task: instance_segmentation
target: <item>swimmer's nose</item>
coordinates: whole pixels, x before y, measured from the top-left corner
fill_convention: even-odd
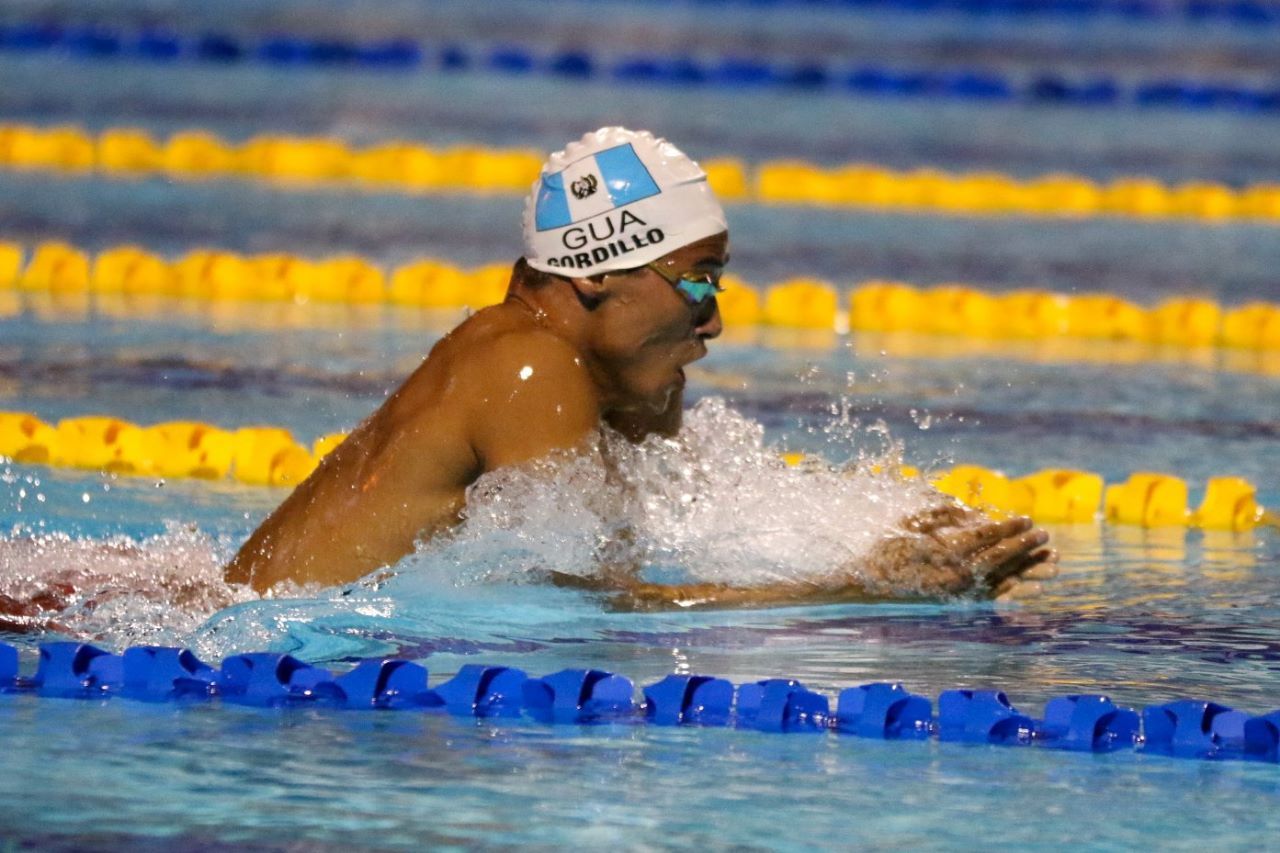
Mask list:
[[[700,306],[701,315],[695,320],[694,332],[696,337],[702,340],[714,339],[720,335],[723,329],[723,324],[716,299],[713,297],[706,301],[710,309]]]

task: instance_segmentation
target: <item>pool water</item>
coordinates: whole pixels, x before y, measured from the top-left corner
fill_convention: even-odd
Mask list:
[[[353,845],[360,847],[597,842],[683,846],[839,846],[850,841],[962,848],[987,843],[992,813],[1009,843],[1068,843],[1088,813],[1098,846],[1126,846],[1167,831],[1205,839],[1204,809],[1241,816],[1211,829],[1216,845],[1254,847],[1275,827],[1260,805],[1276,794],[1271,766],[1183,761],[1138,754],[1083,756],[1038,751],[703,730],[470,723],[418,715],[160,706],[7,697],[0,704],[0,727],[26,746],[11,755],[0,819],[9,836],[45,845],[139,846]],[[423,662],[438,680],[470,661],[515,665],[534,673],[594,665],[650,684],[669,672],[712,672],[738,682],[785,674],[831,694],[843,686],[891,677],[928,696],[955,686],[1003,686],[1019,707],[1036,710],[1051,696],[1099,689],[1136,706],[1193,695],[1260,711],[1274,704],[1280,648],[1274,575],[1280,540],[1271,530],[1229,534],[1082,525],[1054,529],[1064,569],[1041,600],[1011,608],[975,603],[783,608],[763,611],[648,614],[615,613],[583,594],[499,578],[440,579],[429,570],[475,569],[492,551],[406,567],[387,585],[236,605],[211,614],[124,598],[68,620],[109,647],[151,641],[192,645],[208,659],[267,647],[340,669],[356,658],[396,654]],[[868,422],[884,416],[907,458],[927,463],[959,457],[1020,471],[1072,461],[1116,476],[1141,461],[1198,475],[1230,469],[1267,482],[1269,381],[1262,377],[1067,364],[1038,369],[1007,359],[896,359],[861,356],[851,344],[815,351],[726,343],[694,374],[693,397],[723,399],[765,425],[766,443],[849,457],[863,445],[880,453],[879,433],[824,434],[831,402],[843,398]],[[25,315],[4,323],[23,370],[9,380],[15,397],[48,418],[92,409],[199,418],[232,425],[269,417],[306,439],[357,420],[439,332],[417,317],[334,330],[329,317],[284,336],[243,325],[217,329],[205,318],[122,324]],[[176,562],[188,576],[205,577],[282,494],[228,483],[146,480],[26,466],[5,466],[3,525],[90,539],[131,536],[154,560],[122,571],[144,585]],[[48,541],[46,555],[20,567],[113,566],[76,542]],[[1204,398],[1189,411],[1160,413],[1158,402],[1197,385]],[[1218,397],[1238,401],[1226,435],[1211,408]],[[766,522],[767,502],[738,516],[745,527]],[[926,431],[911,407],[937,418]],[[76,791],[49,808],[49,791]],[[1143,390],[1122,387],[1129,373]]]
[[[1273,764],[1184,761],[1129,750],[1107,755],[726,730],[463,721],[436,716],[0,696],[0,738],[11,745],[0,783],[0,838],[39,849],[368,849],[590,845],[721,849],[1062,847],[1263,849],[1273,845],[1280,778]],[[67,605],[55,630],[3,637],[31,656],[36,642],[71,635],[115,648],[144,642],[189,645],[207,659],[267,648],[340,670],[360,658],[392,655],[422,662],[435,683],[471,662],[513,665],[539,676],[568,666],[610,669],[647,685],[672,672],[714,674],[738,683],[785,675],[826,693],[868,681],[899,680],[926,696],[954,687],[999,687],[1033,716],[1052,696],[1097,691],[1134,706],[1196,696],[1259,713],[1280,707],[1280,532],[1270,527],[1237,533],[1074,524],[1052,528],[1063,570],[1039,598],[1016,606],[970,601],[662,613],[618,613],[597,597],[533,582],[538,567],[589,567],[600,530],[569,484],[503,480],[526,500],[515,515],[479,500],[465,535],[405,559],[392,578],[262,600],[219,584],[218,567],[285,493],[228,482],[166,481],[3,463],[0,475],[0,593],[86,577],[96,596]],[[655,576],[744,579],[813,573],[882,527],[868,494],[905,509],[921,499],[911,486],[782,468],[775,451],[802,450],[840,465],[898,456],[927,470],[967,461],[1021,474],[1052,466],[1095,470],[1112,483],[1139,469],[1175,472],[1199,489],[1210,475],[1240,475],[1259,485],[1262,504],[1278,505],[1279,367],[1264,354],[1168,351],[1157,347],[731,330],[690,373],[690,438],[633,460],[632,476],[668,500],[628,511],[651,536],[645,555]],[[697,156],[788,157],[1036,174],[1059,168],[1102,178],[1133,170],[1172,179],[1263,180],[1275,174],[1271,117],[1232,114],[945,104],[757,91],[650,89],[476,73],[402,75],[239,66],[112,64],[0,53],[0,120],[207,128],[234,139],[269,130],[337,134],[361,143],[396,137],[552,148],[597,124],[623,120],[664,132]],[[176,303],[137,306],[0,292],[0,410],[32,411],[46,420],[97,412],[144,423],[173,419],[287,426],[303,442],[359,422],[400,382],[459,315],[395,309]],[[1176,293],[1236,303],[1274,297],[1277,242],[1267,225],[972,219],[738,204],[729,208],[736,271],[757,284],[804,273],[848,285],[871,277],[1114,292],[1146,304]],[[173,256],[205,244],[239,251],[356,252],[388,265],[426,254],[469,265],[516,257],[519,199],[273,188],[240,182],[176,183],[0,172],[0,238],[61,239],[92,250],[130,241]],[[822,27],[832,56],[910,47],[919,61],[937,61],[953,43],[1010,72],[1046,42],[1057,68],[1087,67],[1101,49],[1131,71],[1124,44],[1171,66],[1200,47],[1180,28],[1092,22],[1091,41],[1064,38],[1060,28],[796,7],[789,14],[724,3],[706,49],[752,39],[773,56],[793,56]],[[414,4],[387,5],[360,25],[335,4],[228,4],[228,27],[514,40],[529,5],[503,0],[476,11],[450,2],[431,20]],[[687,42],[691,6],[608,4],[623,49]],[[583,3],[536,5],[555,25],[522,37],[557,44],[603,27]],[[1230,29],[1207,41],[1273,69],[1279,59],[1269,43]],[[130,21],[137,11],[102,0],[94,20]],[[696,485],[703,504],[682,513],[678,497]],[[31,4],[32,14],[64,14],[57,4]],[[696,472],[702,460],[737,479]]]

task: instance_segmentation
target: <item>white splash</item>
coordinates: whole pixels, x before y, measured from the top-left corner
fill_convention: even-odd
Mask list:
[[[25,531],[0,540],[0,629],[54,632],[113,645],[194,643],[205,653],[264,647],[283,635],[304,633],[336,618],[346,631],[399,617],[414,624],[394,623],[411,632],[439,619],[457,597],[490,598],[506,585],[546,582],[551,570],[588,577],[611,565],[640,569],[646,578],[659,582],[710,581],[746,587],[776,581],[821,580],[837,573],[856,577],[859,560],[885,536],[901,534],[901,520],[941,501],[924,481],[902,479],[882,428],[833,427],[823,430],[859,463],[841,466],[817,462],[790,468],[763,439],[763,427],[714,398],[703,400],[686,414],[684,428],[676,439],[653,437],[636,446],[615,434],[604,435],[591,453],[570,454],[485,475],[468,490],[466,518],[456,531],[426,544],[391,569],[377,572],[346,590],[279,588],[266,600],[223,581],[222,568],[235,543],[220,543],[191,526],[172,524],[163,534],[145,539],[89,539]],[[875,449],[850,454],[850,441]]]
[[[588,577],[607,564],[638,566],[653,580],[707,581],[746,586],[780,580],[818,579],[854,569],[874,544],[900,529],[901,520],[939,502],[939,496],[926,482],[901,479],[894,459],[863,459],[852,467],[815,464],[788,467],[776,450],[763,444],[763,427],[729,408],[722,400],[711,397],[687,412],[684,427],[676,439],[652,437],[635,446],[614,433],[603,437],[598,452],[489,473],[469,489],[465,523],[450,537],[425,545],[411,561],[416,571],[452,573],[454,583],[541,581],[549,569]],[[869,440],[884,446],[878,433]]]
[[[54,632],[116,646],[180,643],[217,610],[255,597],[248,589],[226,585],[221,575],[227,552],[208,536],[190,527],[172,525],[162,534],[139,541],[123,536],[108,539],[76,538],[57,533],[15,533],[11,538],[0,537],[0,628]]]

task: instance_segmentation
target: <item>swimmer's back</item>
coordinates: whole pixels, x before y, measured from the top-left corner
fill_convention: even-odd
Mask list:
[[[465,501],[465,488],[486,471],[536,458],[556,449],[571,448],[595,431],[600,419],[600,401],[580,353],[567,340],[544,328],[525,306],[511,300],[478,312],[435,344],[424,363],[299,486],[245,544],[227,569],[227,579],[264,590],[283,580],[314,581],[326,584],[350,582],[409,553],[415,542],[456,524]]]

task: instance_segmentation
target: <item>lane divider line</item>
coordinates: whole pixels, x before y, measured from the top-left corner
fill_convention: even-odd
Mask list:
[[[901,282],[871,280],[858,283],[843,301],[837,286],[819,279],[800,277],[758,288],[730,275],[718,300],[724,321],[731,327],[768,326],[832,331],[905,332],[998,340],[1041,340],[1065,338],[1149,343],[1189,349],[1221,347],[1249,350],[1280,350],[1280,303],[1256,301],[1228,308],[1206,298],[1176,296],[1148,308],[1108,293],[1065,294],[1030,288],[996,295],[962,283],[923,289]],[[503,301],[511,268],[499,262],[468,270],[434,258],[423,258],[388,269],[367,258],[347,254],[316,260],[285,253],[248,256],[216,249],[197,249],[173,261],[131,245],[111,247],[93,255],[57,240],[38,244],[28,251],[19,243],[0,241],[0,290],[62,294],[156,295],[219,301],[271,301],[393,305],[426,308],[480,308]]]
[[[112,127],[95,134],[81,127],[0,124],[0,168],[68,175],[95,174],[112,178],[162,176],[182,180],[229,178],[266,180],[278,186],[332,184],[417,193],[526,194],[542,168],[542,153],[526,149],[500,149],[471,144],[442,149],[404,140],[391,140],[356,149],[339,138],[261,134],[239,144],[202,129],[181,130],[162,140],[134,127]],[[1052,173],[1025,180],[995,171],[952,173],[930,168],[901,171],[864,163],[828,166],[797,160],[766,161],[753,167],[736,158],[714,158],[702,162],[712,187],[725,201],[872,209],[935,215],[1080,218],[1117,217],[1155,221],[1173,219],[1210,223],[1234,221],[1280,224],[1280,183],[1259,183],[1238,188],[1207,180],[1170,185],[1148,176],[1123,177],[1106,184],[1076,174]]]
[[[1247,32],[1251,29],[1280,25],[1280,6],[1258,0],[1178,0],[1174,3],[1155,0],[721,0],[725,5],[744,6],[756,10],[760,8],[818,10],[848,10],[852,12],[886,12],[925,16],[959,14],[990,22],[994,20],[1029,23],[1044,19],[1081,23],[1100,17],[1141,26],[1162,22],[1214,28],[1233,26]],[[699,8],[705,5],[705,0],[668,0],[668,5]]]
[[[323,435],[309,447],[300,444],[288,429],[270,426],[247,426],[232,430],[189,420],[144,426],[106,415],[71,416],[51,425],[30,412],[0,412],[0,457],[18,463],[82,469],[118,475],[164,478],[234,479],[244,484],[287,487],[301,483],[348,435],[342,432]],[[1189,508],[1187,482],[1173,475],[1151,472],[1135,472],[1123,483],[1105,484],[1101,475],[1087,471],[1051,469],[1016,478],[980,466],[962,465],[933,475],[932,484],[941,491],[969,505],[997,514],[1027,515],[1042,523],[1105,523],[1147,527],[1193,527],[1218,530],[1246,530],[1275,520],[1257,502],[1257,487],[1241,477],[1227,476],[1210,477],[1198,509]],[[823,460],[789,452],[781,457],[786,465],[826,465]],[[919,469],[902,465],[895,473],[910,479],[921,475]]]
[[[230,656],[214,668],[183,647],[134,646],[117,655],[96,646],[74,642],[40,643],[35,673],[22,675],[17,647],[0,642],[0,692],[52,698],[190,703],[217,702],[261,708],[309,707],[334,710],[432,713],[513,722],[522,716],[543,724],[584,725],[592,724],[726,727],[772,733],[822,733],[885,740],[936,739],[958,743],[1047,748],[1100,753],[1131,749],[1181,758],[1278,761],[1280,711],[1256,715],[1203,699],[1185,699],[1134,709],[1118,706],[1103,694],[1074,694],[1050,698],[1041,717],[1033,717],[1013,706],[1003,690],[966,688],[942,691],[935,702],[888,681],[841,689],[835,701],[791,678],[773,678],[737,685],[715,676],[672,674],[641,689],[639,702],[631,678],[598,669],[566,669],[536,678],[515,667],[467,664],[452,678],[429,689],[429,671],[421,665],[401,658],[366,659],[340,674],[281,653],[257,652]]]
[[[736,91],[765,88],[809,93],[838,91],[855,95],[993,103],[1019,102],[1090,107],[1126,107],[1195,110],[1217,109],[1266,115],[1280,112],[1280,89],[1238,81],[1161,77],[1135,81],[1099,74],[1084,76],[1041,70],[1013,76],[989,67],[912,67],[805,60],[771,60],[729,53],[706,61],[695,56],[632,53],[619,58],[582,48],[545,48],[508,42],[428,44],[402,38],[365,42],[281,33],[258,39],[210,32],[192,36],[155,28],[127,29],[96,25],[20,23],[0,27],[0,51],[29,55],[51,53],[84,61],[143,61],[169,66],[178,61],[222,65],[256,62],[283,68],[351,68],[386,72],[459,71],[478,70],[510,75],[541,75],[574,82],[602,80],[614,83],[677,87],[716,87]],[[1237,9],[1241,3],[1221,3],[1222,8]],[[1256,13],[1267,7],[1244,3]]]

